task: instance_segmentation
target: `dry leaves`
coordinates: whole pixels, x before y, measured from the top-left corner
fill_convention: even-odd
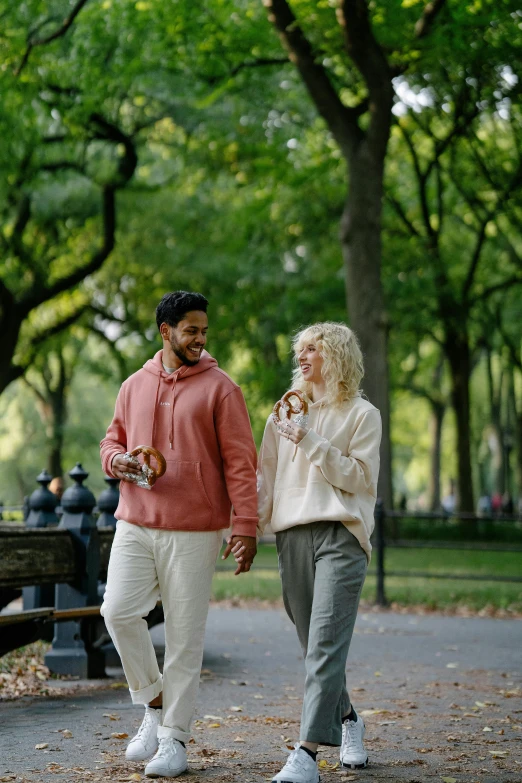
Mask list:
[[[318,766],[321,770],[326,771],[332,771],[336,770],[339,766],[339,762],[332,764],[327,761],[328,760],[322,759],[318,762]]]
[[[111,737],[117,739],[124,739],[129,737],[128,733],[122,732],[113,732],[112,734],[111,732]]]
[[[48,747],[48,743],[39,743],[35,745],[35,750],[42,750]]]

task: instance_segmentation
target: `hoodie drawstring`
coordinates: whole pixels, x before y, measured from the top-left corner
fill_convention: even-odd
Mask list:
[[[152,421],[151,438],[150,443],[152,447],[154,443],[155,426],[156,420],[156,415],[158,404],[159,391],[161,382],[161,376],[158,375],[158,379],[155,398],[155,404],[154,402]]]

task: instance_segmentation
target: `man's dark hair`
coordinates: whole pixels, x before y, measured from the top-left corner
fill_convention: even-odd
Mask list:
[[[159,330],[162,323],[175,327],[184,317],[189,311],[200,311],[207,312],[208,301],[202,294],[182,291],[176,291],[164,295],[161,300],[156,309],[156,321]]]

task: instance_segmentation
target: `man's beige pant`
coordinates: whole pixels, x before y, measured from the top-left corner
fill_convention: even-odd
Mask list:
[[[222,540],[222,531],[184,531],[152,529],[118,521],[109,563],[107,583],[101,613],[121,659],[133,702],[146,705],[163,691],[163,719],[157,736],[175,738],[185,743],[190,737],[190,726],[196,704],[203,653],[204,636],[213,575]],[[159,671],[155,652],[145,619],[161,595],[164,610],[166,639],[163,678]]]

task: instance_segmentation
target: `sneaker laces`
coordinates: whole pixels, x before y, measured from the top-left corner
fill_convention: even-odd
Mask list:
[[[304,750],[302,754],[297,753],[301,747],[300,744],[296,744],[293,751],[290,751],[285,767],[288,765],[289,767],[293,766],[294,768],[297,767],[299,772],[306,764],[307,760],[306,756],[308,756]]]
[[[359,738],[358,733],[357,722],[348,720],[343,724],[343,745],[348,738],[347,744],[349,748],[357,747]]]
[[[149,730],[151,724],[153,720],[151,713],[147,710],[144,718],[139,728],[137,733],[137,737],[142,738],[142,734]]]
[[[159,739],[159,747],[155,759],[163,758],[167,758],[173,753],[175,756],[177,753],[177,748],[176,743],[172,741],[172,738],[168,737],[164,737]]]

